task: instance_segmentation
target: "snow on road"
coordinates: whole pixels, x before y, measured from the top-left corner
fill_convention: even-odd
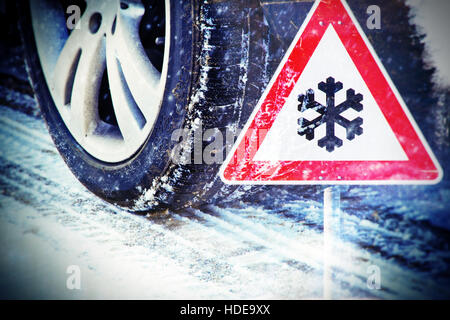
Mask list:
[[[2,288],[14,289],[3,294],[14,292],[19,296],[59,298],[93,298],[97,297],[118,298],[232,298],[248,297],[259,298],[282,297],[309,297],[320,294],[320,275],[313,272],[301,272],[276,258],[252,239],[258,237],[250,232],[246,237],[241,237],[236,227],[224,221],[216,224],[214,215],[193,212],[173,213],[164,212],[151,218],[132,215],[108,205],[86,191],[70,173],[45,134],[43,123],[17,112],[3,108],[0,123],[2,175],[0,179],[2,194],[0,201],[2,206],[1,225],[2,242],[8,244],[1,249],[3,271],[9,275],[2,278]],[[82,291],[70,291],[66,289],[66,270],[69,265],[79,265],[82,271]],[[278,275],[282,275],[287,282],[280,282]]]
[[[312,200],[300,200],[289,202],[277,213],[254,206],[220,208],[216,206],[173,212],[166,211],[145,216],[134,215],[103,202],[87,191],[72,175],[56,151],[41,120],[6,107],[0,107],[0,230],[2,246],[0,250],[0,293],[3,298],[187,298],[207,299],[212,298],[281,298],[321,298],[323,294],[323,236],[320,225],[322,204]],[[334,245],[336,254],[328,260],[334,271],[332,294],[334,298],[382,298],[448,296],[448,287],[438,285],[431,279],[348,242],[339,242]],[[370,290],[367,286],[367,268],[376,264],[382,271],[382,290]],[[68,267],[74,265],[81,269],[81,290],[69,290],[66,286]],[[362,223],[359,218],[346,214],[347,227],[352,228],[352,218],[359,228],[382,230],[368,221]],[[285,212],[302,212],[295,217],[280,213]]]

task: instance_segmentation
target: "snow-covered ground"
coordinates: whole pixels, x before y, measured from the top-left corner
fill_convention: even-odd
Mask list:
[[[20,85],[24,80],[23,66],[14,58],[7,70],[0,66],[0,73],[13,73],[18,82],[11,86],[0,83],[0,263],[0,298],[104,298],[249,299],[323,298],[324,294],[324,266],[331,271],[331,298],[450,298],[450,209],[450,187],[447,182],[427,187],[342,187],[341,240],[333,242],[332,255],[324,255],[321,189],[307,198],[292,195],[292,190],[271,188],[258,195],[258,201],[233,201],[223,205],[173,212],[167,211],[145,216],[134,215],[109,205],[88,192],[72,175],[57,152],[41,119],[36,116],[35,103],[27,90]],[[449,43],[434,37],[434,13],[419,0],[408,0],[419,13],[414,19],[429,33],[426,39],[432,63],[440,66],[440,77],[448,77],[448,54],[438,50]],[[81,290],[68,290],[67,281],[74,278],[66,271],[74,266],[80,270]],[[375,266],[380,270],[381,290],[368,288],[367,280]]]

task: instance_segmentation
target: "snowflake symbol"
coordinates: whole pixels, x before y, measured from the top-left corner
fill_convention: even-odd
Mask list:
[[[312,89],[307,90],[306,95],[302,94],[298,97],[299,104],[298,109],[301,112],[311,109],[319,113],[321,115],[311,121],[304,118],[299,118],[298,123],[300,126],[297,133],[301,136],[305,135],[307,140],[313,140],[315,135],[315,129],[325,123],[326,125],[326,135],[318,141],[319,147],[326,148],[327,152],[332,152],[343,145],[343,141],[335,136],[335,124],[338,124],[346,129],[347,140],[353,140],[355,136],[363,134],[363,129],[361,126],[363,123],[363,119],[359,117],[351,121],[340,115],[350,108],[358,112],[363,111],[363,106],[360,102],[364,99],[362,94],[355,94],[354,89],[348,89],[346,93],[346,100],[337,106],[335,106],[335,93],[341,90],[344,85],[340,82],[335,82],[334,77],[329,77],[325,82],[318,83],[318,88],[326,94],[326,107],[315,101],[314,92]]]

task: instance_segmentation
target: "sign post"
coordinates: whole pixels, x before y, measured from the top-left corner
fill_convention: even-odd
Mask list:
[[[334,246],[340,239],[342,228],[342,220],[340,206],[340,192],[339,187],[336,186],[332,187],[328,187],[324,190],[323,213],[323,289],[323,295],[324,299],[328,300],[332,299],[333,278],[333,262],[336,258],[336,251]]]

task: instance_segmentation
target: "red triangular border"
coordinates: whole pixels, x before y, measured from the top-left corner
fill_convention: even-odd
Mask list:
[[[237,184],[254,183],[271,184],[395,184],[422,183],[437,183],[442,177],[442,170],[431,151],[403,101],[362,31],[361,30],[344,0],[322,0],[314,5],[280,67],[258,105],[221,170],[221,177],[224,182]],[[406,154],[409,160],[403,161],[253,161],[254,156],[290,94],[330,23],[332,24],[343,44],[368,87]]]

